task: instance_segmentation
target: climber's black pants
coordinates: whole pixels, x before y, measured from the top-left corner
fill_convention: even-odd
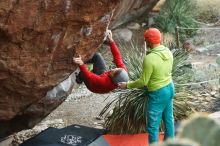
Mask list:
[[[98,75],[99,75],[105,72],[106,70],[106,64],[104,59],[100,53],[95,53],[91,59],[86,62],[87,63],[93,64],[93,68],[92,72]],[[87,82],[83,76],[83,74],[80,70],[80,72],[77,76],[77,83],[84,82],[87,86]]]
[[[99,75],[106,71],[106,64],[104,59],[100,53],[95,53],[93,57],[85,63],[89,63],[93,64],[93,68],[92,72],[98,75]]]

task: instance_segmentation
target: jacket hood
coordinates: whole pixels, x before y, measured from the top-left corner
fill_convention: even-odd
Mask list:
[[[150,50],[149,53],[153,53],[158,55],[164,60],[168,60],[170,57],[170,51],[168,51],[169,49],[164,46],[161,45],[157,47]]]

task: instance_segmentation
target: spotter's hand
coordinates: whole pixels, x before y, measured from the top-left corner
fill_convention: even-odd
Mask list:
[[[118,85],[119,88],[123,89],[127,89],[127,82],[119,82]]]

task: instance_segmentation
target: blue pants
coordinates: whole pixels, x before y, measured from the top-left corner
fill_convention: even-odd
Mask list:
[[[174,137],[174,127],[173,108],[173,103],[174,91],[175,93],[173,82],[171,82],[171,83],[155,91],[149,92],[148,93],[148,97],[147,110],[146,115],[147,113],[147,130],[149,134],[149,143],[157,142],[158,140],[159,129],[161,121],[161,119],[163,120],[165,129],[165,139]]]

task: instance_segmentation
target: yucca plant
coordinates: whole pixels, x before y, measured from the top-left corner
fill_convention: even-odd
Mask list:
[[[120,134],[127,134],[140,133],[145,132],[146,128],[146,104],[148,99],[147,96],[147,92],[146,88],[137,89],[117,90],[119,96],[114,98],[110,103],[106,105],[100,114],[100,116],[107,115],[105,121],[105,126],[111,133]],[[138,79],[142,71],[142,63],[145,53],[144,49],[140,49],[137,44],[133,41],[129,44],[125,45],[120,43],[120,48],[124,48],[129,53],[124,53],[123,58],[128,62],[127,65],[129,73],[130,80],[134,80]],[[183,96],[179,97],[175,97],[174,102],[174,114],[176,121],[187,117],[193,110],[187,103],[187,96]],[[182,51],[178,49],[178,50],[174,51],[174,56],[173,77],[176,73],[186,59],[187,54]],[[109,116],[108,111],[109,113],[112,106],[114,106],[113,113]]]
[[[188,28],[193,28],[198,27],[198,23],[197,22],[194,18],[196,17],[196,2],[191,0],[166,0],[164,5],[160,11],[159,15],[155,18],[155,24],[162,32],[167,33],[175,34],[175,30],[176,26]],[[195,34],[196,30],[194,30],[180,29],[181,37],[181,39],[185,39],[186,36],[191,36]]]

